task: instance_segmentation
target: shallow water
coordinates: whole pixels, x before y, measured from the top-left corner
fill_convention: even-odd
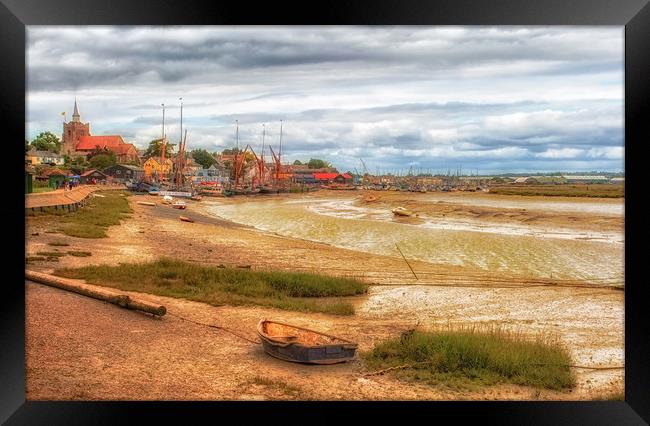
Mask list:
[[[468,265],[486,270],[512,273],[545,278],[609,279],[623,275],[623,251],[622,236],[599,233],[586,233],[560,229],[544,230],[513,224],[484,226],[480,222],[462,221],[434,221],[407,222],[394,218],[389,210],[356,206],[349,200],[307,198],[296,200],[277,199],[248,201],[244,203],[212,202],[206,207],[210,213],[229,220],[281,235],[309,240],[355,250],[398,257],[397,244],[407,258],[438,264]],[[594,238],[598,240],[586,240],[582,238]]]

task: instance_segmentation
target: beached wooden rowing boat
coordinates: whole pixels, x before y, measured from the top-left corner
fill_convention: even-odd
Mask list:
[[[172,202],[172,207],[178,209],[186,209],[187,205],[185,202],[181,201],[177,201],[173,203]]]
[[[183,216],[179,216],[179,219],[182,221],[187,222],[194,223],[194,220],[191,219],[187,217]]]
[[[270,355],[283,360],[294,362],[314,364],[332,364],[353,360],[358,345],[348,340],[316,331],[280,322],[262,319],[258,324],[257,331],[265,351]]]
[[[137,203],[143,205],[150,206],[154,206],[157,204],[152,202],[138,201]]]

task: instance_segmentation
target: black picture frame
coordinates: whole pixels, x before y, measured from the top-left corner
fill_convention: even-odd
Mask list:
[[[441,416],[455,422],[473,419],[485,424],[600,424],[604,425],[647,424],[650,420],[649,387],[650,333],[643,289],[646,284],[640,265],[647,249],[643,249],[644,238],[650,236],[643,221],[641,185],[644,156],[644,144],[648,144],[650,109],[650,5],[646,0],[525,0],[493,0],[489,1],[447,0],[429,1],[417,0],[310,2],[183,1],[85,0],[0,0],[0,110],[4,123],[6,188],[15,191],[5,206],[19,204],[21,183],[11,185],[12,176],[22,176],[22,152],[17,142],[25,135],[25,27],[29,25],[104,25],[114,24],[143,25],[194,24],[347,25],[352,24],[383,25],[625,25],[625,160],[626,182],[625,232],[626,236],[625,265],[626,286],[625,293],[625,401],[545,402],[364,402],[277,403],[121,402],[38,402],[25,400],[25,335],[24,252],[13,248],[25,245],[25,216],[17,205],[4,211],[5,225],[14,240],[4,257],[1,321],[0,420],[9,424],[110,424],[152,421],[154,415],[185,420],[203,415],[212,422],[226,421],[228,414],[252,413],[258,410],[284,415],[290,411],[292,424],[346,415],[352,410],[363,411],[364,421],[392,415],[405,421],[415,421],[416,414],[423,414],[427,420],[439,422]]]

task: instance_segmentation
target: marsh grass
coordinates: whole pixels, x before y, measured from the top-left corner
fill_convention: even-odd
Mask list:
[[[519,186],[513,185],[491,187],[489,192],[494,194],[509,195],[536,196],[554,196],[577,197],[617,198],[624,198],[624,185],[600,184],[589,185],[585,184],[579,185],[565,185],[523,185]]]
[[[87,251],[67,251],[67,254],[77,257],[87,257],[92,255],[92,253]]]
[[[123,191],[108,190],[99,192],[105,197],[88,197],[82,207],[78,210],[74,212],[68,212],[64,210],[51,208],[46,208],[42,214],[40,213],[35,216],[40,217],[56,217],[56,228],[53,232],[60,232],[66,235],[83,238],[103,238],[107,237],[106,231],[110,226],[117,225],[124,219],[128,217],[133,212],[128,203],[127,194]]]
[[[50,252],[40,251],[36,253],[38,256],[55,257],[62,257],[66,255],[66,253],[58,252]]]
[[[416,331],[407,332],[396,338],[378,344],[370,351],[362,355],[370,369],[375,371],[395,367],[409,366],[405,368],[398,368],[389,372],[401,379],[420,381],[428,384],[459,389],[471,389],[483,385],[492,385],[506,383],[558,390],[575,387],[575,378],[570,368],[571,360],[569,353],[557,339],[540,335],[533,340],[516,333],[504,331],[498,328],[485,329],[467,328],[449,328],[430,332]]]
[[[340,297],[357,295],[367,292],[368,285],[356,279],[305,273],[274,271],[263,271],[224,267],[208,267],[170,259],[161,259],[156,261],[147,263],[119,264],[119,266],[97,265],[74,269],[70,268],[57,269],[54,273],[63,277],[84,279],[88,282],[130,291],[137,291],[204,302],[213,305],[256,305],[267,306],[288,310],[311,312],[321,312],[342,315],[354,314],[354,310],[350,302],[338,299]]]

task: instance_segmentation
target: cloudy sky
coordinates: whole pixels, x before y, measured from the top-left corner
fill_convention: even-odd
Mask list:
[[[183,127],[188,130],[188,149],[203,148],[216,152],[235,145],[235,120],[239,121],[240,145],[250,144],[258,153],[262,143],[262,123],[266,128],[266,142],[277,148],[283,119],[283,157],[288,161],[324,158],[343,170],[362,170],[360,157],[372,172],[419,170],[446,173],[448,169],[483,173],[555,171],[622,171],[624,155],[623,82],[624,27],[614,27],[196,27],[59,27],[29,26],[27,33],[27,136],[30,140],[42,130],[62,135],[62,111],[71,119],[74,98],[78,101],[82,121],[91,123],[92,135],[119,134],[140,148],[161,135],[162,103],[166,105],[166,133],[173,143],[180,139],[180,96],[183,100]]]

